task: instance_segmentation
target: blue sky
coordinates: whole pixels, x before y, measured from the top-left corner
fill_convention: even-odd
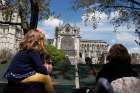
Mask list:
[[[85,26],[83,21],[84,15],[85,12],[82,9],[77,11],[76,12],[71,9],[72,0],[52,0],[50,5],[51,9],[56,15],[60,15],[60,17],[59,18],[55,18],[51,17],[48,19],[46,19],[39,21],[38,28],[43,31],[45,32],[47,38],[54,38],[54,31],[55,27],[59,25],[60,24],[64,24],[68,23],[72,25],[77,25],[81,29],[80,31],[82,39],[95,40],[103,40],[110,44],[111,45],[115,43],[121,43],[125,45],[129,50],[131,52],[138,52],[138,54],[140,50],[140,46],[137,45],[134,41],[134,40],[138,39],[138,37],[134,32],[134,27],[130,25],[129,27],[131,27],[128,30],[126,25],[124,25],[118,28],[118,32],[113,32],[114,30],[113,25],[111,25],[109,20],[108,20],[106,15],[103,13],[104,14],[99,14],[98,11],[96,17],[100,16],[101,18],[101,19],[96,30],[94,30],[92,26],[92,22],[89,21],[87,24],[87,26]],[[112,16],[115,16],[115,13],[112,13]]]

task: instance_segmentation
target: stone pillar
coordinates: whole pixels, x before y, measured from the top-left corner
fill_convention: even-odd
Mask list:
[[[78,63],[79,58],[80,48],[80,40],[79,36],[75,36],[75,45],[76,57],[78,64],[79,62]]]
[[[62,37],[59,35],[58,34],[57,43],[57,48],[60,49],[61,49],[61,41]]]

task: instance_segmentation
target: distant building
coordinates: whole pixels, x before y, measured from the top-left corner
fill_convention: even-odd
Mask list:
[[[140,54],[136,53],[132,53],[131,56],[131,63],[134,64],[140,64]]]
[[[85,64],[86,62],[85,63],[85,58],[88,57],[92,60],[92,64],[106,63],[106,57],[108,46],[107,42],[106,42],[102,40],[82,40],[80,36],[80,28],[76,27],[78,26],[74,26],[72,27],[71,25],[67,24],[65,25],[60,25],[58,28],[57,26],[55,32],[55,36],[54,40],[50,39],[51,40],[47,41],[51,43],[59,49],[63,49],[66,55],[69,57],[71,64],[75,64],[75,62],[80,63],[81,63]]]
[[[60,25],[59,27],[56,27],[55,34],[54,45],[55,46],[59,49],[63,49],[67,57],[68,55],[69,59],[72,64],[76,64],[74,63],[79,61],[76,60],[79,58],[80,48],[80,29],[75,26],[76,27],[73,27],[68,24],[64,25]]]
[[[80,40],[80,54],[82,55],[79,57],[83,59],[81,60],[85,60],[86,57],[90,57],[94,65],[95,64],[106,63],[106,57],[108,46],[108,45],[105,41],[101,40]]]

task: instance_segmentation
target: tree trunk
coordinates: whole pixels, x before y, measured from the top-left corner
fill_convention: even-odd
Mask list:
[[[36,29],[37,28],[38,20],[39,12],[39,8],[37,0],[30,0],[31,6],[31,14],[30,25],[30,29]]]
[[[28,15],[27,10],[26,1],[22,0],[20,0],[19,5],[19,13],[21,20],[21,24],[24,34],[25,35],[29,30],[29,26],[27,17],[27,13]]]
[[[19,12],[21,19],[21,25],[23,29],[24,35],[31,29],[36,29],[37,27],[38,22],[39,8],[37,0],[30,0],[31,8],[31,13],[30,24],[29,26],[27,15],[28,14],[27,11],[26,0],[21,0],[19,6]]]
[[[27,0],[19,0],[19,4],[18,8],[19,6],[18,10],[19,8],[18,12],[19,10],[19,15],[21,19],[21,23],[13,23],[10,21],[5,22],[1,21],[0,20],[0,24],[4,24],[15,25],[21,25],[22,29],[23,29],[24,35],[29,31],[31,30],[29,29],[36,29],[37,27],[38,22],[39,10],[38,0],[30,0],[31,10],[31,16],[29,20],[28,17],[28,11]],[[5,4],[5,0],[2,0],[1,3],[3,6]],[[29,23],[30,20],[30,25]]]
[[[138,40],[135,40],[135,41],[140,47],[140,31],[139,31],[136,29],[135,33],[139,34],[138,35]]]

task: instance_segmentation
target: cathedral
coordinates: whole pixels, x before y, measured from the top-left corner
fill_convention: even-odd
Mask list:
[[[67,55],[69,59],[71,63],[71,64],[80,63],[84,64],[86,63],[85,59],[88,58],[91,60],[92,64],[95,64],[106,63],[106,56],[108,48],[109,45],[105,41],[101,40],[83,40],[80,35],[80,28],[79,28],[76,26],[72,26],[68,24],[64,24],[66,25],[61,25],[57,27],[56,26],[55,33],[55,37],[52,43],[53,43],[53,45],[57,47],[59,49],[63,49],[66,55],[66,57]]]

